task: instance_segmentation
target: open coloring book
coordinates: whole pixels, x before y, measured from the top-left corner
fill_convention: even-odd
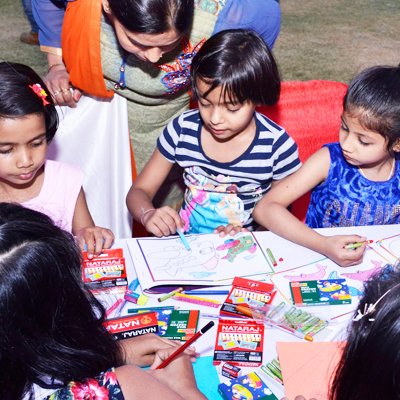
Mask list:
[[[140,238],[128,240],[128,246],[142,290],[150,290],[162,286],[184,286],[188,285],[203,286],[229,285],[235,276],[248,277],[254,279],[262,279],[272,272],[272,268],[266,257],[265,250],[261,247],[254,234],[247,232],[232,237],[228,236],[222,238],[215,234],[190,235],[186,236],[190,246],[190,251],[186,249],[178,236],[159,238]]]

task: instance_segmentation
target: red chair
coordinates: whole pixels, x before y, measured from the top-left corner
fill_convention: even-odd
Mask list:
[[[307,158],[326,143],[338,141],[338,136],[343,98],[348,85],[339,82],[315,80],[302,82],[298,81],[291,81],[283,82],[279,102],[274,106],[259,106],[258,111],[267,116],[285,129],[298,145],[300,161],[304,162]],[[310,192],[292,204],[290,211],[300,219],[304,221],[309,202]]]

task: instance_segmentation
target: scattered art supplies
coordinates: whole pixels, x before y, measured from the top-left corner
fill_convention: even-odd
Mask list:
[[[275,381],[279,383],[281,385],[283,385],[283,380],[281,368],[278,358],[277,360],[276,358],[265,364],[260,367],[263,372]]]
[[[190,246],[190,250],[186,249],[179,237],[168,237],[158,238],[152,237],[131,239],[127,241],[128,246],[143,292],[165,293],[165,287],[169,286],[168,291],[180,286],[209,286],[230,285],[236,276],[262,278],[268,273],[273,272],[263,248],[259,245],[256,235],[250,232],[242,232],[232,237],[226,237],[222,238],[214,234],[184,235]]]
[[[239,305],[249,307],[262,307],[271,303],[276,293],[273,284],[253,280],[239,277],[235,277],[232,283],[232,287],[220,310],[220,315],[237,316],[242,316],[246,315],[237,310],[236,306]]]
[[[278,400],[271,390],[256,372],[251,372],[246,375],[233,379],[229,382],[225,383],[221,383],[218,387],[218,390],[223,399],[228,400],[250,399],[265,400]]]
[[[351,295],[345,279],[324,279],[322,280],[298,281],[293,281],[289,282],[293,303],[298,306],[328,305],[351,304]]]
[[[134,279],[129,285],[126,290],[124,294],[124,299],[129,302],[143,306],[146,305],[146,304],[148,300],[148,296],[136,292],[137,286],[138,288],[139,283],[138,279]]]
[[[284,385],[285,396],[292,400],[299,394],[303,395],[306,399],[328,399],[328,392],[331,380],[342,353],[345,342],[314,342],[310,343],[304,342],[277,342],[277,351],[280,363]]]
[[[122,248],[118,248],[114,249],[105,249],[99,256],[89,259],[87,252],[83,252],[82,275],[82,280],[90,290],[111,289],[117,287],[122,287],[126,288],[128,284],[125,262]]]
[[[283,302],[278,305],[266,305],[262,307],[244,307],[238,306],[239,310],[244,314],[273,328],[279,329],[295,336],[309,341],[313,341],[313,336],[328,326],[328,321],[325,320],[311,313],[294,306],[288,305]]]
[[[253,320],[237,319],[233,320],[225,319],[218,320],[218,327],[214,351],[214,366],[224,362],[228,362],[232,365],[254,367],[261,365],[263,353],[264,329],[263,324]]]
[[[122,339],[126,339],[150,333],[158,333],[158,326],[157,317],[154,312],[149,312],[151,313],[130,315],[125,317],[115,318],[107,320],[104,323],[105,328],[113,335],[115,339],[119,340]]]

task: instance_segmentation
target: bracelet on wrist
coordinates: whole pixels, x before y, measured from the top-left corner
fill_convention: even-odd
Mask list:
[[[151,209],[143,210],[142,213],[140,220],[142,226],[145,226],[144,219],[145,215],[149,213],[149,212],[156,211],[156,209],[154,208],[149,208]]]
[[[54,63],[56,64],[52,64],[48,67],[48,71],[49,73],[51,69],[57,66],[63,66],[65,70],[65,65],[62,63]]]

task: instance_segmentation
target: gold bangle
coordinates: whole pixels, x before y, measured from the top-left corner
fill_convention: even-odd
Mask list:
[[[65,70],[65,65],[62,63],[55,63],[57,64],[53,64],[48,67],[48,72],[50,72],[50,70],[54,67],[59,66],[63,66]]]

